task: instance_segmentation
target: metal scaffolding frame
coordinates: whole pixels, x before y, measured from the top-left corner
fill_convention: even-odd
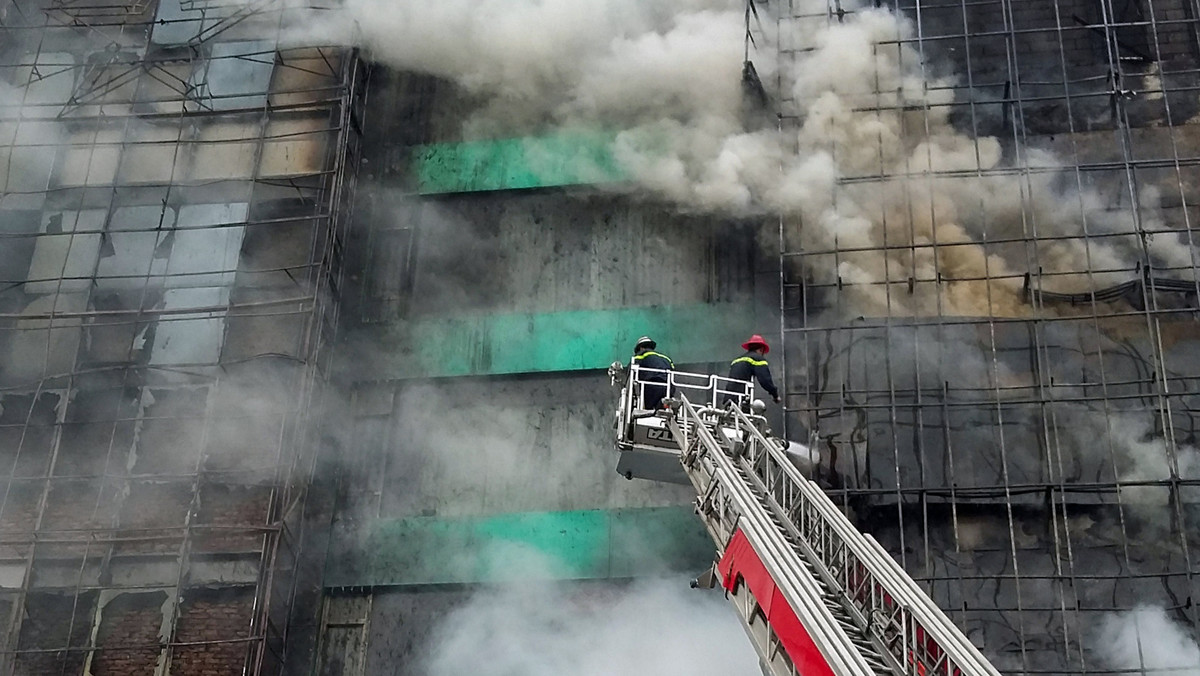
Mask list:
[[[1200,6],[1190,0],[1064,0],[1029,4],[1014,0],[891,0],[873,5],[905,17],[911,29],[876,43],[877,54],[893,49],[926,87],[920,98],[895,103],[878,88],[856,101],[869,115],[908,115],[905,133],[919,141],[942,116],[976,147],[975,167],[887,166],[842,175],[834,192],[834,210],[847,208],[859,190],[895,190],[898,208],[875,216],[882,237],[868,245],[813,240],[805,234],[817,226],[788,213],[780,216],[780,314],[789,432],[811,428],[830,462],[827,489],[868,528],[1006,673],[1138,673],[1149,663],[1113,666],[1096,657],[1096,626],[1144,604],[1160,607],[1192,637],[1197,637],[1196,474],[1188,464],[1194,451],[1200,369],[1195,342],[1198,281],[1194,235],[1200,182],[1200,137],[1195,108],[1200,77]],[[804,125],[804,102],[790,98],[784,85],[816,47],[786,37],[853,21],[867,4],[789,0],[774,6],[779,74],[771,89],[785,143]],[[1020,231],[997,226],[981,196],[968,239],[938,240],[941,212],[933,203],[937,185],[956,180],[991,181],[1003,178],[1019,192]],[[1075,196],[1073,229],[1046,220],[1033,195],[1050,173],[1060,196]],[[843,264],[870,255],[892,263],[866,281],[842,275]],[[1087,258],[1077,269],[1056,268],[1049,260],[1056,246],[1073,246]],[[985,310],[974,315],[952,302],[955,289],[979,288]],[[980,267],[956,268],[944,261],[956,250],[981,250]],[[995,137],[1005,162],[980,162],[980,139]],[[1050,166],[1030,157],[1049,148],[1062,162]],[[913,221],[927,217],[932,238],[919,236]],[[1128,255],[1106,259],[1106,246],[1120,243]],[[1165,261],[1163,241],[1183,254]],[[829,153],[847,152],[830,139]]]
[[[81,673],[103,668],[191,674],[201,658],[254,674],[279,674],[304,663],[306,646],[289,655],[293,605],[316,603],[321,561],[304,552],[307,498],[337,310],[336,297],[359,143],[365,69],[354,51],[341,47],[290,48],[277,45],[282,15],[265,3],[111,2],[104,0],[10,0],[0,20],[0,462],[0,673]]]

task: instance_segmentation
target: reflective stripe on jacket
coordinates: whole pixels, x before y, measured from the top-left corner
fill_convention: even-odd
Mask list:
[[[674,366],[670,358],[665,355],[651,351],[647,351],[633,357],[633,361],[641,367],[649,369],[658,369],[664,371],[673,370]],[[656,381],[660,381],[664,382],[668,379],[666,373],[649,372],[642,375],[642,380]]]
[[[768,363],[762,356],[752,352],[748,352],[732,361],[728,377],[735,380],[749,381],[756,379],[762,388],[774,398],[777,394],[777,390],[773,382]]]

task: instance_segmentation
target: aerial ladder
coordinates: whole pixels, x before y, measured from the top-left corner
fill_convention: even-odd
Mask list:
[[[815,482],[803,476],[820,462],[810,447],[771,437],[763,412],[765,406],[754,398],[753,385],[712,375],[645,369],[614,363],[608,372],[621,392],[616,418],[617,471],[626,477],[691,484],[698,496],[694,505],[717,549],[716,564],[693,584],[724,587],[759,655],[764,672],[773,676],[1000,676],[997,670],[873,537],[860,531]],[[658,408],[642,408],[648,389],[663,392],[667,394]]]

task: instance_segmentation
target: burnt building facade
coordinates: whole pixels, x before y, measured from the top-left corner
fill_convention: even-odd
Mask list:
[[[765,334],[785,399],[773,422],[788,438],[816,443],[824,459],[817,479],[890,551],[1005,673],[1142,670],[1096,647],[1097,627],[1149,605],[1194,637],[1194,496],[1200,469],[1192,404],[1200,372],[1193,228],[1200,216],[1200,7],[1192,0],[732,3],[745,33],[747,127],[769,132],[774,179],[759,179],[760,209],[682,203],[628,164],[620,129],[533,123],[470,129],[483,103],[461,82],[357,48],[297,39],[286,8],[271,3],[8,1],[0,9],[0,674],[420,674],[439,623],[480,586],[531,576],[567,582],[584,601],[631,578],[703,567],[712,554],[684,488],[626,481],[613,472],[612,393],[603,369],[649,333],[682,369],[722,372],[749,333]],[[513,550],[532,551],[550,567],[514,566]]]

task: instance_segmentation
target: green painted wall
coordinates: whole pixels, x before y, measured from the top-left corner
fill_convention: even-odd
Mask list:
[[[623,578],[673,571],[699,572],[714,560],[714,546],[690,507],[647,508],[506,514],[452,519],[421,517],[376,521],[353,557],[331,561],[326,586],[399,586],[484,583],[523,579],[590,579]]]
[[[745,304],[702,304],[679,306],[657,306],[544,313],[506,314],[424,319],[397,325],[392,359],[376,377],[383,379],[421,378],[568,371],[606,368],[614,360],[628,361],[634,341],[643,334],[655,337],[661,350],[679,364],[727,361],[738,355],[741,341],[752,332],[767,333],[766,327],[754,324],[752,308]]]
[[[620,182],[626,178],[610,152],[614,135],[600,132],[574,132],[534,138],[516,138],[421,146],[415,149],[413,172],[417,179],[419,194],[438,194],[535,188]]]

